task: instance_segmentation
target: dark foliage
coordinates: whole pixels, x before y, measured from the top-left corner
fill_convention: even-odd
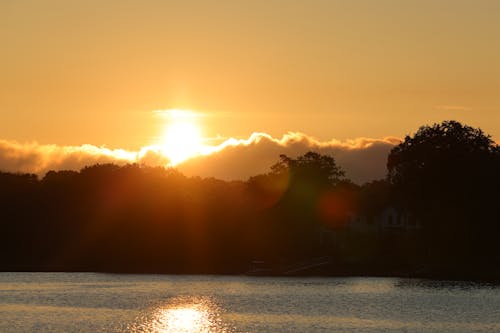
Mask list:
[[[210,178],[186,177],[174,169],[154,168],[137,165],[118,166],[111,164],[89,166],[79,171],[50,171],[41,180],[35,175],[0,173],[0,270],[58,270],[183,273],[244,273],[252,269],[252,261],[264,265],[266,274],[284,274],[299,263],[315,263],[317,258],[328,258],[326,270],[311,273],[334,274],[413,274],[464,277],[498,276],[499,259],[499,248],[495,239],[500,232],[496,207],[499,186],[499,148],[490,138],[479,130],[452,121],[422,128],[391,151],[388,161],[388,178],[359,186],[349,181],[333,157],[312,152],[294,158],[283,155],[268,173],[255,176],[246,181],[228,182]],[[385,213],[388,208],[403,212],[393,218],[416,216],[423,229],[385,228]],[[356,220],[364,223],[362,228],[355,227]]]
[[[453,260],[458,267],[475,263],[491,264],[500,257],[497,236],[500,232],[500,218],[496,207],[499,198],[500,180],[500,150],[496,143],[479,129],[464,125],[455,121],[447,121],[431,126],[423,126],[412,136],[407,136],[403,142],[392,150],[388,158],[388,179],[395,187],[397,197],[422,220],[425,226],[429,256],[429,260],[435,260],[437,265]]]

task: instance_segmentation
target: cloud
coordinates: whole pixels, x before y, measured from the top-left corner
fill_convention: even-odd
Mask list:
[[[247,139],[229,139],[214,149],[211,154],[194,158],[186,161],[177,166],[180,171],[189,176],[194,175],[205,177],[212,177],[229,180],[234,179],[246,179],[253,175],[268,172],[271,165],[278,161],[280,153],[293,157],[303,154],[311,150],[324,154],[330,154],[334,156],[337,162],[346,172],[347,177],[360,184],[364,182],[385,177],[386,171],[386,162],[388,153],[393,146],[399,143],[401,139],[390,137],[382,139],[362,138],[344,141],[333,140],[324,142],[315,139],[302,133],[289,133],[280,138],[274,138],[265,133],[254,133]]]
[[[384,177],[387,154],[393,146],[400,141],[396,138],[386,138],[382,139],[362,138],[344,141],[320,141],[302,133],[290,132],[279,138],[275,138],[265,133],[254,133],[247,139],[228,139],[216,146],[207,147],[206,154],[188,160],[176,166],[180,171],[189,176],[213,177],[227,180],[244,179],[256,174],[268,172],[271,165],[277,161],[281,153],[293,157],[303,154],[311,150],[324,154],[334,155],[338,164],[346,171],[349,178],[359,183]],[[168,165],[169,161],[159,146],[148,146],[136,151],[131,151],[90,145],[74,146],[43,145],[35,142],[27,143],[0,140],[0,171],[37,173],[42,177],[48,170],[79,170],[85,166],[100,163],[114,163],[118,164],[137,163],[153,166]]]
[[[25,172],[43,174],[50,170],[75,169],[79,169],[87,165],[99,163],[117,163],[122,164],[136,160],[137,153],[132,152],[120,149],[110,149],[103,147],[98,147],[91,145],[73,146],[41,145],[35,142],[23,144],[16,142],[0,140],[0,170],[11,172]]]

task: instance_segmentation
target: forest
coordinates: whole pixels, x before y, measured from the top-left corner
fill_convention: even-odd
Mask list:
[[[254,176],[245,181],[226,181],[210,178],[186,177],[175,169],[131,164],[122,166],[106,164],[88,166],[79,171],[51,171],[42,176],[0,172],[0,271],[79,271],[192,274],[321,275],[354,275],[403,276],[500,280],[500,213],[498,209],[500,182],[500,147],[484,131],[453,121],[423,126],[392,149],[388,157],[386,178],[358,185],[345,177],[345,172],[333,157],[312,151],[300,156],[279,156],[267,173]]]

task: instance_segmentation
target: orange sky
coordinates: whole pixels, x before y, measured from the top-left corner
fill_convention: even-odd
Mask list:
[[[500,0],[389,1],[282,0],[230,1],[89,0],[83,1],[53,0],[2,0],[0,7],[0,139],[22,142],[37,141],[43,144],[72,145],[89,144],[134,150],[157,142],[163,133],[165,124],[151,111],[175,108],[194,110],[202,114],[203,135],[246,138],[253,132],[265,132],[279,138],[288,131],[300,131],[321,140],[397,136],[415,131],[419,126],[447,119],[455,119],[483,129],[498,141],[500,137]]]

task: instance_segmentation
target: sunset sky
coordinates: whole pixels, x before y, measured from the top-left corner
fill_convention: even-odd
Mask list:
[[[389,1],[338,1],[332,0],[200,1],[2,0],[0,6],[0,169],[41,172],[52,166],[68,167],[101,160],[71,155],[71,161],[60,162],[76,150],[107,155],[103,147],[110,148],[109,157],[139,151],[144,147],[165,144],[166,130],[173,120],[158,110],[191,110],[196,116],[196,130],[204,145],[217,145],[230,138],[248,140],[254,131],[262,134],[263,141],[277,146],[264,156],[277,153],[289,144],[287,133],[303,133],[301,151],[312,144],[323,149],[374,149],[372,144],[364,146],[359,142],[365,138],[385,147],[385,155],[394,139],[415,131],[420,125],[452,119],[480,128],[500,141],[500,0]],[[45,155],[34,162],[33,153]],[[260,156],[246,154],[247,159]],[[231,149],[241,144],[235,141]]]

